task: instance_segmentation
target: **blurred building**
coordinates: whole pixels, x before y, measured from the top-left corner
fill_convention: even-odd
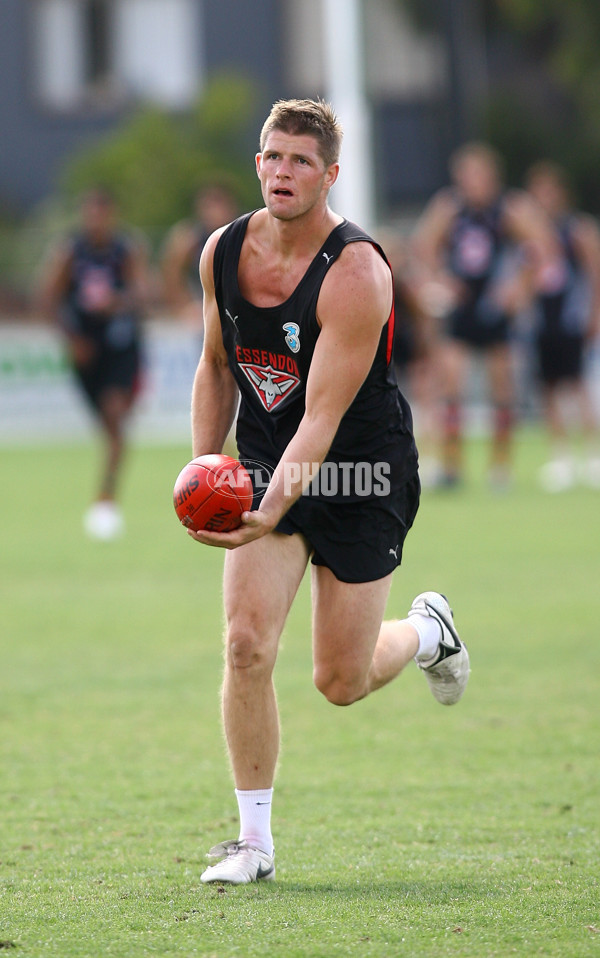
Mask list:
[[[0,158],[0,205],[23,212],[53,190],[63,157],[75,148],[107,133],[140,102],[153,101],[175,111],[184,110],[211,75],[230,69],[254,79],[263,97],[261,112],[279,97],[326,95],[325,45],[323,39],[323,0],[98,0],[2,0],[0,7],[0,125],[4,140]],[[362,0],[365,95],[370,108],[377,204],[385,213],[424,198],[443,180],[449,139],[447,97],[452,75],[447,39],[415,29],[400,0]]]

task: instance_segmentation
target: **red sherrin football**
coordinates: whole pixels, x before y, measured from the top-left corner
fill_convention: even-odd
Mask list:
[[[173,495],[174,507],[179,518],[186,526],[195,531],[203,530],[225,532],[237,528],[241,523],[241,513],[251,509],[253,496],[253,486],[247,470],[237,459],[222,454],[211,454],[195,458],[182,469],[175,483]]]

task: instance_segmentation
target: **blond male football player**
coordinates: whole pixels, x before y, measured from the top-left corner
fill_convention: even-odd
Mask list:
[[[240,528],[228,533],[192,533],[199,543],[225,548],[224,592],[227,643],[221,708],[240,815],[240,835],[215,847],[201,881],[239,884],[275,878],[271,812],[279,739],[279,720],[272,675],[283,625],[310,560],[312,573],[314,683],[333,705],[347,706],[389,683],[415,658],[438,701],[451,705],[462,696],[469,674],[469,656],[456,631],[446,597],[432,590],[418,595],[405,619],[382,622],[393,573],[401,560],[403,541],[419,507],[419,481],[410,410],[397,386],[392,368],[393,290],[391,271],[381,249],[365,232],[330,209],[327,196],[338,175],[342,130],[331,106],[318,100],[276,102],[263,127],[256,164],[265,206],[215,232],[204,247],[200,265],[204,294],[205,343],[192,392],[193,456],[220,451],[239,406],[236,434],[240,458],[265,463],[273,475],[264,495],[259,491]]]

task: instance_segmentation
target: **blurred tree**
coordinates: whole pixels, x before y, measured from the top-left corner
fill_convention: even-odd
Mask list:
[[[598,46],[600,42],[600,6],[596,0],[546,0],[542,5],[536,0],[495,0],[491,8],[496,8],[501,19],[510,24],[537,47],[538,52],[581,104],[600,120],[600,102],[597,94],[600,77],[600,60],[598,56]]]
[[[544,0],[485,0],[488,10],[488,34],[497,41],[503,32],[510,31],[523,56],[536,65],[539,83],[537,92],[512,99],[512,104],[508,104],[509,82],[490,105],[487,119],[491,134],[500,148],[510,150],[513,167],[516,150],[521,153],[521,166],[544,155],[561,162],[569,171],[582,203],[593,212],[600,213],[600,184],[597,173],[600,162],[600,66],[600,5],[597,0]],[[540,86],[545,91],[545,98],[540,97]]]
[[[116,132],[71,156],[64,167],[61,189],[68,200],[92,185],[101,184],[111,189],[116,197],[124,220],[141,229],[156,249],[165,232],[175,221],[190,215],[193,196],[199,187],[214,182],[229,186],[243,208],[256,205],[260,196],[252,161],[253,144],[249,140],[249,126],[256,111],[256,91],[249,80],[224,74],[211,80],[189,112],[174,115],[156,106],[146,106],[125,121]]]
[[[477,135],[490,141],[505,157],[509,181],[519,182],[527,165],[545,155],[567,167],[582,204],[591,211],[600,214],[600,112],[600,2],[594,0],[472,0],[395,0],[408,12],[419,29],[436,32],[447,39],[449,63],[448,96],[457,95],[451,84],[453,56],[464,60],[452,37],[465,32],[467,20],[476,2],[487,58],[487,91],[482,98]],[[450,135],[448,149],[454,144]]]

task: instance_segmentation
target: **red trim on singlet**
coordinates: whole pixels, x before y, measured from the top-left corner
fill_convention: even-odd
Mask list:
[[[388,366],[390,363],[392,358],[395,321],[395,306],[393,302],[389,319],[388,320],[388,330],[386,356]]]
[[[388,330],[387,339],[386,358],[388,367],[392,359],[393,349],[393,344],[395,328],[395,296],[393,296],[391,310],[388,320]],[[392,267],[379,244],[373,243],[374,248],[378,251],[388,266],[392,275],[392,285],[394,288],[394,279]]]

